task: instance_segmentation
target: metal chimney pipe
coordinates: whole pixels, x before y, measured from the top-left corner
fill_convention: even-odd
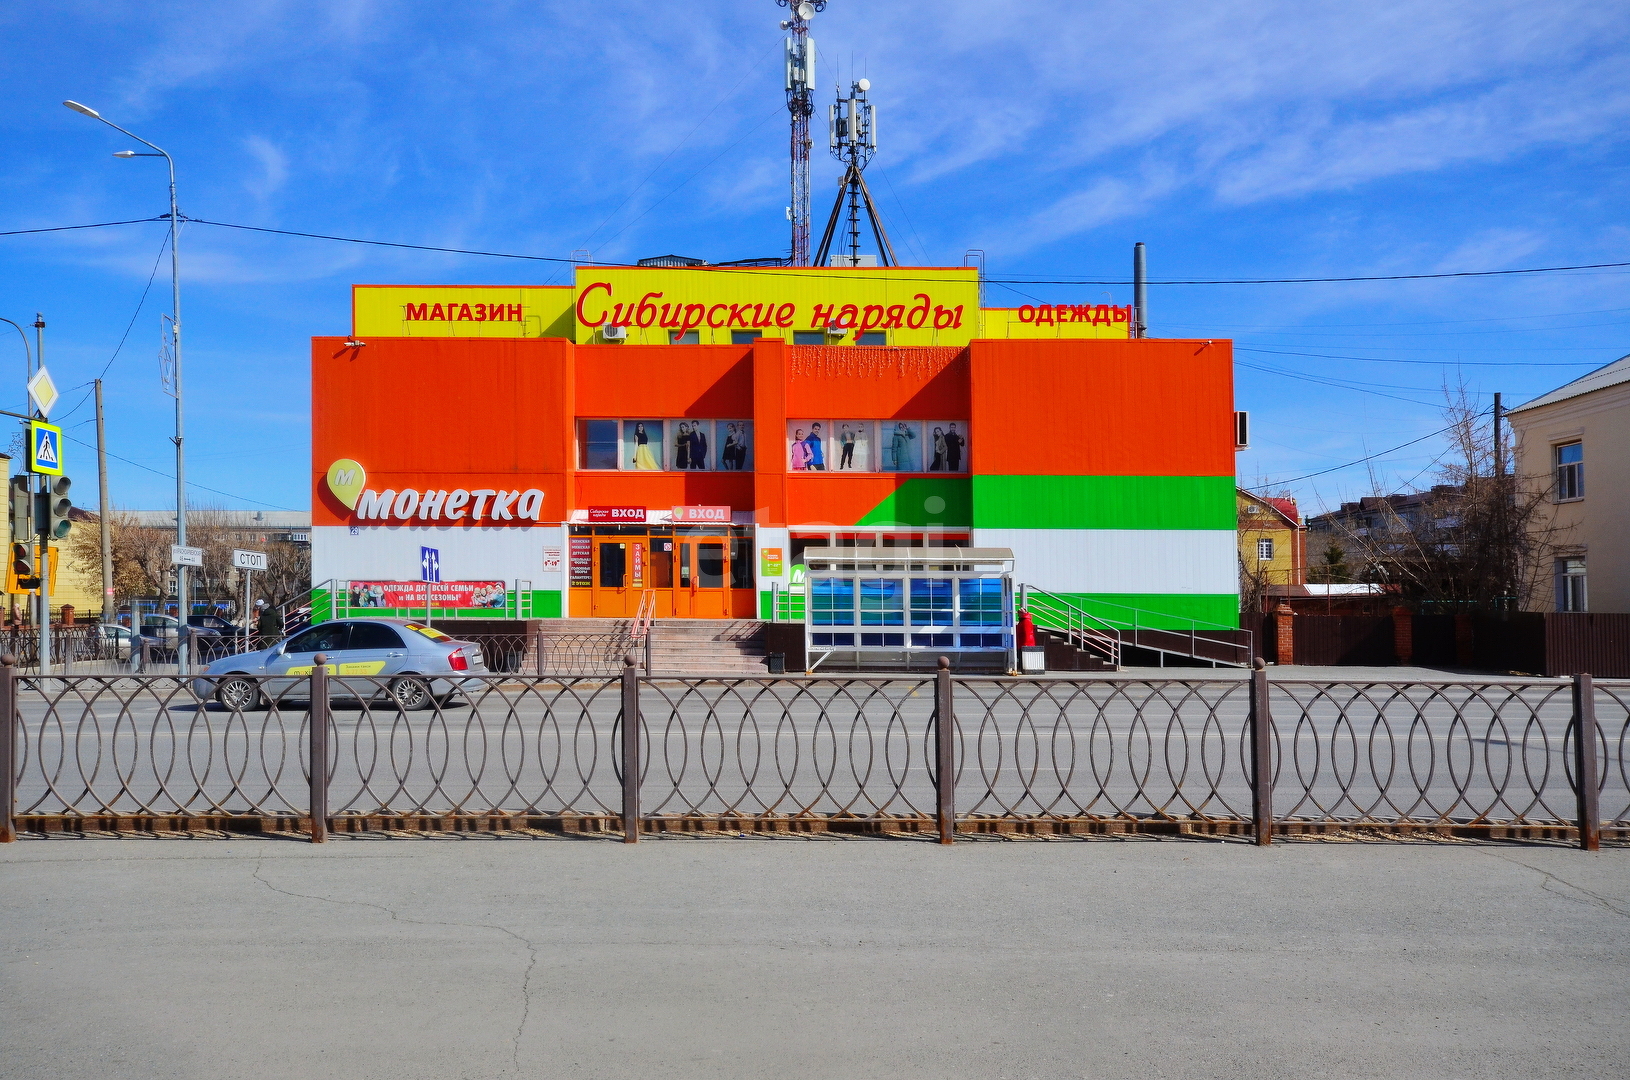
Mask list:
[[[1147,291],[1146,250],[1144,242],[1137,242],[1134,246],[1133,257],[1134,317],[1133,336],[1137,338],[1147,337]]]

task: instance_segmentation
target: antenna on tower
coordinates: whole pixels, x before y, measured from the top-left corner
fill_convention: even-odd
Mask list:
[[[827,265],[835,232],[846,198],[848,202],[848,251],[830,257],[835,265],[860,266],[860,212],[863,205],[877,245],[880,265],[888,266],[899,265],[862,173],[877,148],[876,111],[866,96],[871,87],[868,79],[863,78],[852,82],[848,98],[840,96],[829,109],[830,152],[847,166],[835,202],[814,261],[816,265]]]
[[[781,29],[792,32],[786,40],[785,67],[785,89],[791,127],[791,204],[786,212],[791,224],[791,240],[790,265],[809,266],[810,207],[809,188],[809,156],[812,145],[809,133],[809,123],[813,110],[813,95],[816,83],[816,45],[807,33],[813,15],[825,9],[828,0],[776,0],[778,5],[789,9],[791,18],[780,23]]]

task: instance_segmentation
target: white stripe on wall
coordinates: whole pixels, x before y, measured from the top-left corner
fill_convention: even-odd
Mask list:
[[[440,554],[441,577],[444,581],[517,580],[531,581],[533,589],[564,589],[564,574],[542,572],[543,548],[565,548],[565,530],[559,526],[472,528],[452,526],[392,526],[362,526],[358,535],[350,535],[350,526],[321,526],[312,528],[313,583],[319,586],[332,579],[418,581],[420,546],[436,548]]]
[[[1239,580],[1235,532],[1228,530],[1040,530],[975,528],[975,547],[1010,547],[1015,555],[1015,580],[1047,591],[1101,593],[1238,594]]]

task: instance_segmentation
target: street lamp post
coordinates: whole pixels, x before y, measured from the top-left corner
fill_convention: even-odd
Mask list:
[[[104,118],[97,111],[70,99],[62,103],[67,107],[103,123],[155,151],[150,154],[129,150],[115,152],[116,157],[160,156],[165,159],[169,168],[170,226],[169,242],[172,265],[172,293],[173,373],[175,409],[176,488],[177,509],[176,528],[177,544],[184,547],[187,543],[187,527],[184,458],[184,420],[182,370],[182,334],[178,258],[179,215],[176,194],[174,159],[164,150]],[[185,677],[188,672],[189,655],[187,569],[186,565],[176,565],[178,601],[177,651],[178,675]]]

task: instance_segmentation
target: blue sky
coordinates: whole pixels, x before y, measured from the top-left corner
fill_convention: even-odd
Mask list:
[[[1475,270],[1630,261],[1630,6],[1622,3],[1126,3],[835,0],[814,21],[823,88],[861,74],[872,80],[882,146],[869,174],[902,258],[941,265],[983,248],[993,279],[1125,278],[1134,240],[1149,243],[1152,278],[1282,278]],[[129,142],[59,103],[79,99],[177,157],[183,213],[216,221],[380,239],[611,261],[676,251],[719,260],[784,252],[787,130],[781,91],[781,10],[768,0],[703,3],[238,3],[8,5],[0,11],[0,125],[9,151],[0,178],[0,230],[152,217],[167,209],[161,161],[110,157]],[[1630,275],[1618,270],[1504,278],[1151,289],[1151,333],[1236,339],[1238,406],[1253,412],[1255,447],[1239,456],[1241,482],[1291,488],[1309,507],[1431,481],[1436,439],[1362,465],[1286,483],[1436,431],[1446,382],[1518,403],[1630,351]],[[189,225],[182,237],[190,480],[196,505],[308,507],[309,336],[348,331],[351,282],[533,283],[564,279],[554,265],[361,247]],[[168,262],[136,314],[165,233],[157,224],[0,239],[0,315],[23,323],[47,315],[46,361],[63,389],[105,375],[114,502],[127,507],[173,507],[171,408],[158,383],[159,316],[168,309]],[[994,303],[1129,301],[1127,286],[992,285]],[[88,449],[69,443],[70,463],[81,504],[95,502]],[[0,370],[14,370],[21,405],[22,344],[0,324]],[[818,217],[838,176],[836,163],[818,156],[813,172]],[[91,416],[78,388],[57,411],[78,426]]]

